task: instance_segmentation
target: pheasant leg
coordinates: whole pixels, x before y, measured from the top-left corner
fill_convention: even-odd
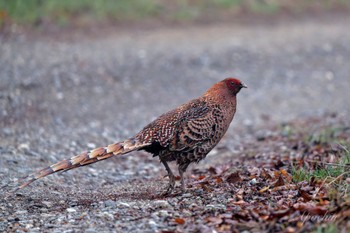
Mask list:
[[[161,161],[162,163],[166,169],[168,174],[169,180],[169,184],[167,186],[166,190],[163,194],[163,195],[167,195],[171,193],[173,190],[175,186],[175,177],[171,170],[166,161],[162,160]]]

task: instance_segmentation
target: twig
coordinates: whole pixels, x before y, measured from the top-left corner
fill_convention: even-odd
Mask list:
[[[308,162],[321,163],[327,165],[337,166],[344,167],[350,167],[350,166],[349,164],[345,164],[331,163],[313,160],[304,160]]]
[[[350,172],[345,172],[341,174],[334,179],[334,180],[327,184],[328,185],[332,184],[333,183],[341,177],[346,174],[349,174]]]

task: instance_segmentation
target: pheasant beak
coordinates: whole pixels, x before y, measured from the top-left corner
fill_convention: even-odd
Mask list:
[[[247,85],[246,85],[243,83],[241,83],[241,87],[244,88],[248,88]]]

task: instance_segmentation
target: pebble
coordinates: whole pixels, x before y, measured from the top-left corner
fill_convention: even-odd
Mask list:
[[[253,179],[249,181],[249,184],[253,185],[257,184],[257,182],[256,178],[253,178]]]
[[[183,210],[182,212],[183,216],[188,217],[192,216],[192,212],[191,212],[187,210]]]
[[[25,227],[27,229],[33,228],[35,226],[32,224],[26,224]]]
[[[96,144],[89,142],[91,143],[87,143],[87,147],[90,149],[92,149],[96,148]]]
[[[149,220],[148,222],[148,226],[153,229],[157,228],[158,225],[157,224],[154,220]]]
[[[116,202],[112,200],[108,200],[104,202],[105,207],[109,207],[114,208],[116,207]],[[128,203],[123,203],[126,204]]]
[[[199,206],[195,203],[193,203],[189,205],[189,209],[197,209]]]
[[[166,217],[170,215],[169,214],[168,211],[164,210],[160,210],[158,213],[158,215],[162,217]]]
[[[43,204],[47,207],[49,208],[53,206],[53,203],[48,201],[42,201],[42,205]]]
[[[67,208],[66,211],[70,213],[76,212],[77,210],[73,208]]]
[[[30,148],[29,143],[22,143],[18,145],[18,149],[24,151],[25,150],[29,150]]]
[[[170,205],[167,201],[163,200],[159,200],[154,202],[154,206],[158,207],[159,208],[166,208],[170,207]]]
[[[186,193],[181,196],[184,198],[188,198],[194,196],[190,193]]]
[[[116,205],[118,208],[130,208],[130,205],[128,203],[124,202],[117,202]]]
[[[226,210],[226,206],[219,204],[216,205],[210,204],[205,206],[205,210],[209,211],[214,210]]]

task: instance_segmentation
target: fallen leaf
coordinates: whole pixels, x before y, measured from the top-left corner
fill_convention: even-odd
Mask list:
[[[270,186],[267,186],[259,190],[260,193],[263,193],[267,191],[268,189],[269,191]]]
[[[305,191],[301,189],[299,189],[299,192],[301,196],[304,200],[306,202],[310,202],[308,201],[312,200],[312,197]]]
[[[274,175],[275,177],[279,177],[280,175],[280,171],[276,170],[275,172],[274,170]]]
[[[323,215],[327,213],[327,209],[323,207],[314,205],[315,204],[309,203],[297,203],[293,205],[294,209],[298,210],[302,212],[307,212],[314,215]]]
[[[288,233],[292,233],[296,232],[296,229],[292,227],[288,226],[286,229],[286,232]]]
[[[206,221],[209,223],[212,223],[209,225],[218,225],[222,223],[223,221],[221,218],[217,217],[209,217],[205,219],[207,220]]]
[[[291,209],[283,209],[279,210],[271,212],[270,217],[270,219],[276,218],[280,218],[285,216],[289,214]]]
[[[273,185],[274,187],[283,186],[285,183],[281,175],[279,175],[278,179]]]
[[[223,224],[221,225],[220,225],[219,229],[218,227],[219,232],[230,232],[231,230],[231,225]]]
[[[226,181],[230,183],[234,183],[242,181],[241,177],[240,177],[238,172],[233,172],[235,173],[231,173],[226,179]]]
[[[208,171],[213,174],[217,174],[216,168],[213,167],[209,167]]]
[[[175,222],[178,224],[183,225],[185,222],[186,221],[182,218],[175,218],[174,221]]]
[[[237,205],[242,205],[249,204],[243,200],[238,200],[240,201],[230,202],[230,204]]]
[[[341,212],[341,216],[345,218],[346,217],[350,217],[350,210],[346,210],[346,211]]]
[[[288,177],[289,175],[287,171],[283,169],[281,169],[280,172],[283,176]]]
[[[222,183],[223,181],[224,180],[220,177],[216,177],[216,183]]]
[[[261,173],[261,177],[265,179],[270,179],[273,177],[264,169],[262,169]]]
[[[297,227],[300,228],[304,227],[303,226],[303,222],[302,221],[298,221],[297,223]]]

